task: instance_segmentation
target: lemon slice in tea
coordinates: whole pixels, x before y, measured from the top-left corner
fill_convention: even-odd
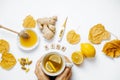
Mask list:
[[[47,71],[52,73],[55,72],[56,72],[56,70],[53,64],[49,61],[47,61],[45,65],[45,67]]]
[[[77,64],[81,64],[83,61],[84,60],[83,55],[80,51],[75,51],[77,52],[73,52],[71,57],[73,62],[73,63]]]
[[[56,63],[61,64],[62,60],[61,62],[61,57],[58,55],[54,54],[50,56],[49,59],[51,61]]]

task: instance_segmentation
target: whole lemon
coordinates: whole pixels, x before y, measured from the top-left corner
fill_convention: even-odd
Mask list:
[[[88,43],[81,43],[81,51],[84,56],[87,57],[92,58],[90,57],[95,57],[96,52],[94,46],[92,44]]]

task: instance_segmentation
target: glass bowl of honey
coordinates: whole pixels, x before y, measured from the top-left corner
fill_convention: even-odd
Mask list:
[[[32,50],[36,48],[38,46],[39,42],[39,38],[37,34],[34,29],[30,29],[29,28],[22,30],[24,31],[30,36],[28,37],[30,38],[26,39],[20,36],[18,36],[18,46],[23,50],[28,50],[26,51],[31,50]]]

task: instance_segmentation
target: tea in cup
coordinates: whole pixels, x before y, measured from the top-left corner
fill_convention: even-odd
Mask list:
[[[41,64],[42,69],[44,73],[50,76],[56,76],[62,73],[64,70],[66,66],[71,67],[72,67],[72,64],[70,63],[66,63],[65,59],[63,55],[59,54],[59,52],[53,51],[54,52],[49,52],[45,55],[43,57]]]

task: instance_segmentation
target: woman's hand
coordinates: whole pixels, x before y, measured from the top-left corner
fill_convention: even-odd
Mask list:
[[[64,71],[61,75],[57,76],[55,80],[69,80],[72,75],[72,72],[70,67],[66,67]],[[66,62],[70,63],[69,59],[66,57],[65,56]]]
[[[35,73],[38,79],[39,80],[50,80],[48,76],[46,75],[45,75],[40,66],[41,61],[41,57],[37,62],[36,64]]]

